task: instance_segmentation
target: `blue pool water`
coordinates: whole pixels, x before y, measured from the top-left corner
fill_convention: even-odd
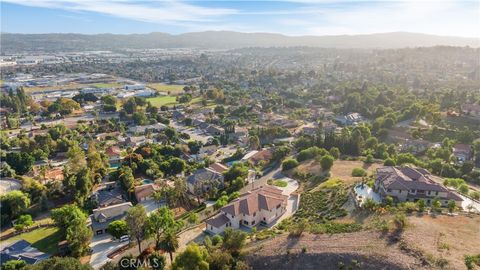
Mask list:
[[[144,184],[150,184],[154,183],[154,181],[150,179],[143,179],[142,182]]]

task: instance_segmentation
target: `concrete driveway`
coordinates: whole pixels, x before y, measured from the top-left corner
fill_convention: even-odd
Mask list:
[[[118,248],[128,244],[128,242],[121,242],[117,240],[113,241],[111,235],[107,234],[104,235],[94,236],[90,245],[92,249],[92,254],[90,260],[90,264],[94,269],[98,269],[106,263],[111,260],[111,259],[106,256]]]

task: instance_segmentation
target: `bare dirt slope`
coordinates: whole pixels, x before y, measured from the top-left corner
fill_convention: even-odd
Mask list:
[[[355,269],[430,269],[421,260],[400,250],[397,243],[389,241],[388,237],[383,236],[379,233],[363,231],[358,233],[327,235],[321,235],[305,234],[300,238],[290,238],[285,234],[263,242],[253,244],[249,249],[249,253],[247,260],[254,269],[285,269],[294,270],[299,269],[303,270],[316,269],[341,269],[342,264],[346,267],[352,266]]]

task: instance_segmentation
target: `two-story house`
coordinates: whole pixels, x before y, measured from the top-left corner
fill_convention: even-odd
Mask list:
[[[388,166],[386,167],[378,168],[374,188],[375,192],[379,193],[383,197],[389,196],[400,202],[415,202],[422,199],[429,205],[437,197],[440,201],[442,206],[446,206],[451,199],[459,206],[461,206],[462,198],[450,190],[435,181],[433,176],[426,170],[421,168],[417,168],[393,166]]]
[[[124,218],[127,212],[132,206],[132,202],[123,203],[112,205],[105,207],[94,209],[92,215],[90,215],[91,227],[95,235],[103,234],[107,232],[107,228],[110,223],[116,220],[120,220]]]
[[[287,202],[288,196],[282,194],[281,190],[272,186],[262,186],[243,194],[238,198],[234,200],[227,205],[220,209],[220,213],[212,218],[206,221],[206,231],[213,234],[223,233],[224,230],[229,227],[237,229],[243,226],[251,228],[261,224],[267,225],[270,224],[282,216],[286,211]]]

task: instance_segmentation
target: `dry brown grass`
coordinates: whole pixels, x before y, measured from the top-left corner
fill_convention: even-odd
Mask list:
[[[370,175],[375,172],[376,169],[382,167],[382,164],[377,163],[369,164],[365,163],[362,161],[354,161],[340,160],[336,160],[333,166],[330,170],[331,178],[336,178],[341,179],[344,183],[348,185],[352,184],[361,180],[361,177],[352,177],[351,175],[353,168],[361,168],[365,169],[368,173]],[[297,168],[297,170],[303,173],[309,173],[313,175],[321,175],[323,171],[322,170],[319,162],[314,160],[310,160],[301,164]]]
[[[464,255],[480,254],[480,216],[469,217],[461,215],[457,216],[451,216],[441,215],[434,217],[425,215],[423,216],[413,216],[408,218],[409,224],[403,235],[404,240],[410,245],[423,251],[427,256],[430,255],[436,258],[443,258],[449,261],[447,269],[465,269],[464,259]]]

